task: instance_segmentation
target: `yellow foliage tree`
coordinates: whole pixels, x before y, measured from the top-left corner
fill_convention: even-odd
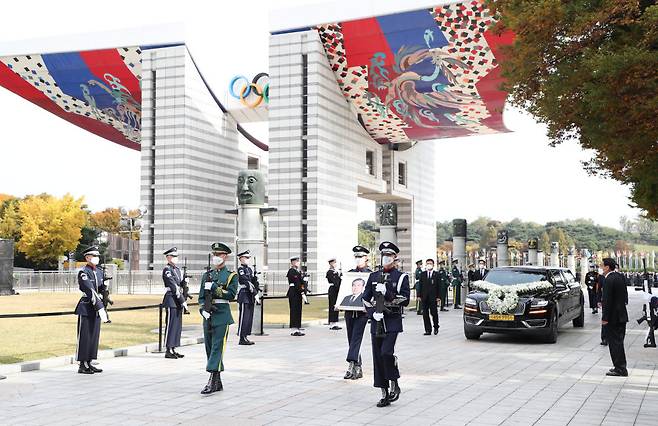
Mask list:
[[[1,209],[0,216],[0,238],[17,240],[20,235],[20,217],[18,211],[18,200],[11,200]]]
[[[115,234],[119,233],[120,212],[118,208],[107,208],[105,210],[91,214],[89,223],[91,227]]]
[[[18,212],[22,220],[20,232],[20,239],[17,244],[17,249],[25,254],[32,261],[45,264],[55,264],[58,257],[68,252],[75,250],[81,237],[81,228],[86,224],[88,217],[87,211],[83,210],[83,198],[75,199],[67,193],[62,199],[44,194],[37,196],[27,197],[19,203]]]

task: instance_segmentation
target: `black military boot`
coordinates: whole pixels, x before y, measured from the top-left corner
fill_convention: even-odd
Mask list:
[[[213,390],[214,388],[214,392],[219,391],[223,391],[223,385],[221,379],[221,374],[220,372],[216,372],[214,385]]]
[[[389,394],[389,398],[390,402],[394,402],[398,400],[401,392],[401,390],[398,384],[397,380],[391,380],[391,390]]]
[[[387,388],[382,388],[382,397],[378,403],[377,402],[377,407],[384,407],[390,405],[389,393]]]
[[[359,379],[363,377],[363,374],[361,365],[357,364],[355,364],[354,371],[352,379],[357,380],[355,379]]]
[[[165,358],[170,359],[176,359],[178,358],[173,351],[168,348],[166,349]]]
[[[353,379],[355,374],[355,364],[352,360],[351,362],[350,360],[348,368],[344,376],[344,379]]]
[[[80,362],[79,366],[78,373],[83,374],[94,374],[94,372],[90,369],[89,369],[85,363],[86,362]]]
[[[201,394],[209,394],[213,392],[214,379],[216,372],[211,372],[210,375],[208,382],[201,392]]]
[[[87,365],[90,370],[94,373],[102,373],[103,371],[102,369],[94,367],[91,363],[92,362],[87,362]]]
[[[172,348],[171,352],[178,358],[184,358],[184,355],[179,353],[175,351],[175,348]]]
[[[249,343],[247,339],[245,338],[241,338],[239,342],[239,345],[249,345]]]

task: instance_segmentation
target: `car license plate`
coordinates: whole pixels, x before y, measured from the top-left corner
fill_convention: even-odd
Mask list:
[[[504,315],[494,314],[490,314],[489,316],[489,320],[496,321],[514,321],[514,315]]]

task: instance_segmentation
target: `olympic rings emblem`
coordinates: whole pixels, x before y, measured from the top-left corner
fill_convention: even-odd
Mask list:
[[[269,101],[269,75],[266,73],[257,73],[250,82],[245,76],[239,75],[232,78],[229,85],[229,93],[233,98],[237,99],[245,106],[249,108],[257,108],[263,101],[267,104]],[[239,86],[239,90],[235,87]]]

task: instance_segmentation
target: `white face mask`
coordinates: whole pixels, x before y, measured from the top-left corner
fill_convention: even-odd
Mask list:
[[[479,267],[479,269],[485,269],[485,265],[484,264],[480,264]]]
[[[364,267],[366,262],[366,257],[364,256],[362,257],[360,257],[356,258],[356,266],[360,268]]]
[[[382,258],[382,262],[384,266],[388,266],[392,264],[395,260],[396,259],[392,256],[383,256]]]
[[[427,264],[426,267],[426,269],[431,270],[433,269],[434,265],[430,264]]]
[[[250,265],[250,258],[244,257],[240,259],[241,264],[246,265]]]
[[[178,258],[179,257],[174,256],[170,257],[170,263],[174,264],[174,266],[177,262]]]
[[[99,264],[100,260],[100,258],[96,256],[92,257],[91,256],[90,263],[94,265],[96,265],[95,266]]]
[[[224,259],[222,257],[218,256],[213,256],[212,259],[212,264],[218,266],[223,264],[224,263]]]

